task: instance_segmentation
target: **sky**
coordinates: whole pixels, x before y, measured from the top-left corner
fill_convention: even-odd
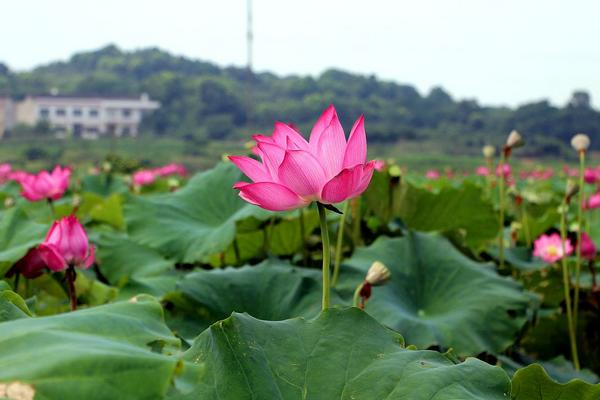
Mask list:
[[[414,85],[424,94],[435,86],[441,86],[456,98],[476,98],[481,104],[513,106],[546,98],[556,105],[564,104],[575,89],[589,90],[596,107],[600,106],[600,2],[593,0],[323,0],[252,0],[254,39],[253,63],[255,70],[282,74],[316,75],[332,67],[365,74],[374,74],[379,78]],[[214,62],[221,65],[246,65],[246,0],[107,0],[97,1],[73,0],[5,0],[0,11],[0,59],[13,69],[24,70],[47,62],[66,59],[76,52],[91,50],[113,43],[126,50],[153,46],[180,55]]]

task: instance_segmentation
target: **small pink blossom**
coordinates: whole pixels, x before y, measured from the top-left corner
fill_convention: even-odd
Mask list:
[[[54,222],[44,241],[39,247],[41,257],[52,271],[61,271],[71,266],[85,269],[90,267],[94,261],[94,248],[89,242],[88,237],[83,227],[76,217],[71,215]]]
[[[569,239],[567,239],[564,244],[565,250],[563,253],[563,247],[561,238],[559,234],[556,233],[549,235],[544,234],[534,241],[534,248],[533,255],[540,258],[547,263],[553,263],[561,259],[565,254],[570,255],[573,251],[573,247]]]
[[[156,180],[157,176],[157,175],[154,171],[150,170],[142,170],[135,172],[132,176],[132,180],[134,185],[137,186],[143,186],[151,184]]]
[[[597,252],[597,248],[593,241],[590,237],[586,232],[582,232],[581,239],[581,254],[582,258],[589,261],[594,260]]]
[[[440,178],[440,176],[441,176],[439,171],[432,169],[430,170],[428,170],[425,175],[426,178],[432,180],[436,180]]]
[[[489,174],[489,169],[485,166],[480,166],[476,168],[476,175],[481,176],[488,176]]]
[[[239,182],[234,185],[234,189],[238,189],[240,197],[249,202],[267,210],[282,211],[303,207],[314,201],[326,204],[334,204],[360,195],[369,185],[375,165],[374,161],[366,162],[367,146],[363,115],[359,117],[352,128],[347,140],[335,109],[332,105],[323,112],[312,129],[309,142],[296,130],[284,123],[277,122],[272,136],[253,135],[257,145],[252,152],[261,158],[261,162],[247,156],[230,156],[229,158],[253,183]]]
[[[584,175],[584,181],[589,184],[593,184],[597,183],[600,178],[597,171],[593,169],[589,168],[585,170]]]
[[[174,175],[178,175],[182,177],[187,176],[187,170],[182,164],[172,163],[152,170],[157,176],[164,177]]]
[[[600,208],[600,192],[590,196],[585,204],[585,208],[588,209],[595,209]]]
[[[511,175],[511,168],[509,164],[505,163],[506,164],[499,165],[497,166],[496,171],[496,176],[502,176],[506,179],[507,178]]]
[[[51,173],[44,170],[35,175],[24,173],[15,174],[13,178],[21,184],[22,188],[21,195],[29,201],[37,201],[45,199],[52,200],[56,200],[62,197],[69,185],[69,179],[71,174],[71,170],[57,165]]]

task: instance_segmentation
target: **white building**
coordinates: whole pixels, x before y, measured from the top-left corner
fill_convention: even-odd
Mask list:
[[[119,137],[125,135],[136,136],[143,116],[159,108],[159,102],[151,101],[147,95],[143,94],[138,98],[67,97],[57,96],[30,96],[12,106],[14,117],[10,118],[11,124],[5,124],[5,129],[9,129],[18,123],[33,125],[46,120],[58,137],[65,137],[69,135],[91,139],[104,135],[115,136]]]

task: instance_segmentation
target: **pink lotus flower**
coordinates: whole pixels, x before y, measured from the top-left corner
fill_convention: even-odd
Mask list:
[[[489,175],[489,171],[487,167],[485,166],[480,166],[476,168],[476,175],[481,176],[487,176]]]
[[[572,254],[573,248],[569,239],[564,242],[565,252],[563,252],[562,240],[559,234],[555,233],[550,235],[541,235],[534,243],[534,248],[533,255],[540,258],[547,263],[553,263],[563,258],[563,256]]]
[[[496,171],[496,176],[502,176],[506,179],[507,178],[511,175],[511,168],[509,164],[505,163],[506,164],[499,165],[497,166]]]
[[[252,136],[258,145],[252,150],[263,162],[244,156],[230,156],[229,159],[254,182],[239,182],[234,185],[243,199],[268,210],[277,211],[289,210],[305,206],[314,201],[326,204],[334,204],[360,195],[367,187],[370,182],[375,165],[374,161],[366,162],[367,146],[363,115],[356,121],[347,140],[334,107],[330,105],[317,121],[311,132],[308,143],[300,133],[288,125],[278,122],[271,137],[256,135]]]
[[[572,168],[566,165],[564,165],[563,168],[563,172],[569,177],[577,177],[579,174],[579,172],[577,168]]]
[[[597,252],[597,249],[593,241],[590,237],[586,232],[582,232],[581,239],[581,254],[582,258],[589,261],[594,260]]]
[[[135,172],[132,176],[132,180],[134,185],[137,186],[142,186],[151,184],[156,180],[157,176],[157,175],[154,171],[150,170],[142,170]]]
[[[428,179],[435,180],[440,178],[440,172],[432,169],[433,170],[428,170],[425,175],[426,178]]]
[[[600,208],[600,193],[596,193],[596,194],[591,195],[585,204],[585,208],[588,209],[595,209]]]
[[[7,274],[7,278],[17,273],[21,274],[25,277],[29,279],[34,279],[42,275],[46,267],[46,263],[43,259],[39,250],[35,248],[29,250],[25,256],[15,263],[11,270]]]
[[[161,177],[164,177],[172,175],[187,176],[187,171],[185,166],[176,163],[172,163],[152,170],[155,174]]]
[[[584,179],[586,183],[590,184],[594,184],[598,182],[599,178],[597,171],[589,168],[585,170],[584,175]]]
[[[62,197],[69,185],[69,180],[71,173],[71,169],[56,166],[51,173],[45,170],[40,172],[36,175],[21,173],[13,178],[21,184],[22,188],[21,195],[29,201],[37,201],[45,199],[52,200],[56,200]]]
[[[94,261],[94,247],[89,244],[87,235],[83,227],[75,216],[71,215],[54,222],[46,237],[44,242],[38,247],[42,258],[48,267],[53,271],[61,271],[71,266],[85,269],[90,267]]]

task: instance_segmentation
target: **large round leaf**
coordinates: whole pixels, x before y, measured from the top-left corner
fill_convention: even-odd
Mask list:
[[[272,258],[256,266],[246,266],[239,268],[228,268],[209,271],[192,272],[179,281],[177,292],[167,295],[166,299],[172,301],[174,306],[169,315],[173,318],[170,322],[177,330],[179,334],[185,337],[194,336],[215,322],[226,318],[233,312],[245,312],[255,317],[265,320],[281,320],[298,316],[315,317],[321,309],[322,293],[322,271],[291,266],[288,262]],[[339,304],[343,302],[333,290],[331,294],[333,304]]]
[[[129,233],[133,240],[156,249],[163,255],[177,261],[192,263],[205,260],[210,254],[223,251],[234,241],[236,230],[236,221],[252,216],[258,219],[266,219],[270,213],[242,200],[232,188],[233,184],[242,179],[242,175],[236,167],[231,164],[220,164],[216,168],[197,175],[190,180],[186,186],[177,192],[153,197],[130,197],[125,206],[125,216]]]
[[[510,278],[499,277],[490,264],[478,263],[466,257],[453,247],[449,241],[439,235],[410,232],[403,238],[380,237],[371,247],[359,248],[351,259],[347,260],[341,271],[342,282],[339,287],[345,289],[348,293],[360,283],[373,261],[380,260],[391,270],[392,279],[386,286],[373,288],[372,299],[367,303],[366,310],[381,322],[401,332],[409,343],[422,347],[437,345],[443,348],[453,348],[460,355],[473,355],[485,351],[497,354],[510,345],[525,321],[525,311],[531,297],[522,291],[521,286]]]
[[[50,317],[22,319],[0,323],[0,382],[21,381],[34,387],[36,398],[43,399],[79,400],[84,399],[158,399],[163,397],[169,388],[177,363],[176,358],[168,355],[169,349],[177,349],[180,343],[171,333],[163,322],[160,304],[152,298],[140,297],[128,302],[118,303]]]
[[[342,310],[333,308],[323,312],[318,318],[308,321],[300,318],[277,322],[261,321],[244,314],[235,314],[202,333],[184,356],[189,379],[197,378],[195,388],[179,398],[192,399],[286,399],[322,399],[457,400],[506,400],[510,392],[510,380],[502,369],[471,358],[460,364],[455,364],[443,355],[432,351],[407,350],[402,347],[403,340],[400,335],[382,326],[366,314],[355,308]]]
[[[465,233],[465,242],[474,247],[479,247],[497,236],[499,227],[496,214],[491,203],[484,199],[482,189],[474,184],[466,182],[459,188],[448,186],[443,187],[438,193],[422,188],[418,188],[407,182],[402,182],[395,206],[395,214],[400,216],[407,226],[412,229],[424,231],[436,231],[441,232],[457,230]]]
[[[23,211],[19,208],[13,208],[3,213],[0,220],[0,277],[4,275],[12,265],[26,254],[28,250],[42,242],[49,227],[49,226],[31,221]]]
[[[600,399],[600,384],[592,385],[581,380],[573,380],[566,384],[560,384],[552,380],[540,365],[534,364],[519,370],[514,374],[512,385],[512,399],[517,400],[593,400]]]

